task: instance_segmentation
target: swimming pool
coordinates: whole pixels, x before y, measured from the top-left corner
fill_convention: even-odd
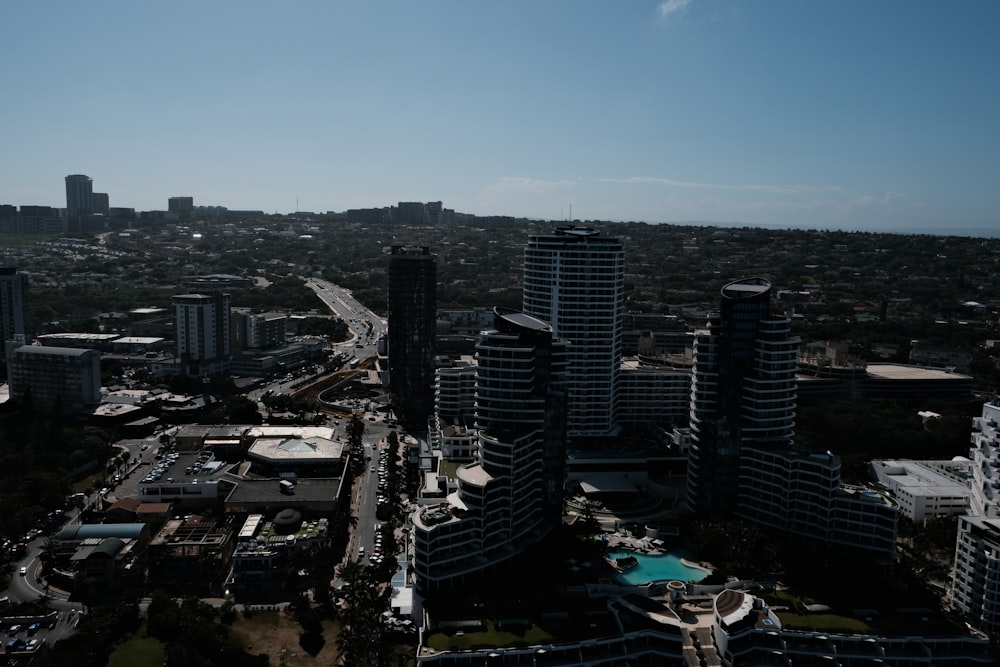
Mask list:
[[[708,572],[699,568],[695,568],[685,565],[679,557],[673,554],[651,555],[625,550],[617,550],[609,553],[608,557],[612,559],[633,556],[637,559],[639,565],[618,574],[619,578],[626,583],[635,585],[642,584],[652,581],[664,581],[677,580],[686,582],[691,581],[695,582],[700,581],[708,576]]]

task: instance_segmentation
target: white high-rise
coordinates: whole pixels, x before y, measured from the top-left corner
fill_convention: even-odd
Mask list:
[[[560,227],[551,234],[530,236],[524,255],[523,311],[550,324],[555,335],[570,343],[567,432],[570,438],[614,435],[618,430],[616,394],[621,370],[622,342],[622,321],[624,309],[624,248],[619,239],[602,235],[593,228]]]
[[[971,625],[992,634],[1000,631],[1000,404],[995,400],[983,405],[981,416],[973,419],[970,454],[972,477],[968,480],[971,490],[969,515],[959,517],[951,597],[955,606]]]

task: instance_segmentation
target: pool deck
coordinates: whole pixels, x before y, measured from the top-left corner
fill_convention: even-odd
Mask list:
[[[625,549],[653,556],[668,553],[663,548],[664,544],[663,540],[648,537],[638,538],[630,536],[622,531],[607,533],[609,549]],[[685,559],[681,559],[683,565],[702,570],[710,575],[714,569],[710,563],[692,561]]]

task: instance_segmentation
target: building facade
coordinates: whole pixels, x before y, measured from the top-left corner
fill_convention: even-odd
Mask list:
[[[741,448],[746,444],[791,445],[796,407],[796,378],[798,339],[791,336],[789,320],[770,316],[771,283],[759,277],[729,283],[721,290],[720,312],[709,319],[708,329],[695,333],[690,415],[691,443],[688,474],[687,503],[691,511],[711,513],[732,513],[737,507]]]
[[[1000,403],[995,401],[983,405],[981,416],[974,419],[971,437],[972,446],[970,453],[972,476],[969,482],[971,493],[969,514],[959,518],[952,588],[952,602],[971,625],[991,634],[1000,631]]]
[[[88,176],[80,174],[65,176],[66,196],[66,211],[69,218],[89,215],[94,212],[93,193],[93,186],[92,179]]]
[[[436,258],[427,247],[411,248],[393,245],[388,271],[388,348],[389,382],[394,410],[408,428],[423,432],[434,407],[436,294]]]
[[[479,444],[476,461],[457,469],[458,490],[442,504],[420,508],[412,517],[414,536],[414,566],[420,592],[452,588],[471,576],[508,561],[548,533],[560,521],[565,470],[565,385],[568,365],[567,344],[555,338],[549,325],[529,315],[497,310],[494,329],[483,333],[476,349],[479,360],[476,395],[476,422]]]
[[[230,295],[224,293],[176,295],[172,298],[175,312],[176,355],[180,361],[181,374],[191,377],[211,377],[228,374],[230,357]]]
[[[523,312],[550,324],[555,335],[571,344],[567,427],[570,438],[613,435],[618,431],[616,394],[618,387],[622,354],[622,319],[624,311],[624,250],[620,239],[603,236],[593,228],[561,227],[551,234],[530,236],[524,256]]]
[[[827,452],[809,452],[782,445],[774,446],[747,444],[742,447],[736,516],[756,525],[828,544],[856,556],[883,563],[892,562],[895,555],[895,543],[899,512],[896,507],[882,495],[871,490],[844,487],[841,483],[841,463],[839,457]]]
[[[69,413],[81,412],[93,409],[101,402],[100,384],[101,378],[100,355],[96,350],[44,346],[10,345],[9,382],[11,400],[22,405],[29,404],[36,409],[50,410],[57,409]]]
[[[27,274],[17,272],[15,268],[5,267],[0,267],[0,336],[0,363],[0,373],[6,377],[6,341],[30,342],[28,327],[28,295],[29,283]]]

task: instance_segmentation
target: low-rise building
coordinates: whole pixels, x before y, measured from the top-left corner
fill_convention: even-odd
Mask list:
[[[267,521],[263,514],[252,514],[246,518],[238,534],[232,560],[232,566],[226,581],[226,589],[239,601],[272,599],[287,593],[292,577],[293,553],[297,550],[329,546],[331,539],[329,532],[329,521],[326,517],[304,522],[300,514],[292,509],[277,514],[274,521]]]
[[[168,520],[149,543],[149,579],[153,585],[181,594],[221,595],[224,590],[223,584],[230,569],[234,538],[231,527],[224,525],[219,525],[212,519],[200,515]]]
[[[889,562],[895,557],[895,542],[899,511],[895,506],[875,490],[844,487],[840,481],[840,458],[828,452],[810,452],[784,446],[759,445],[743,445],[740,453],[739,488],[736,515],[752,523],[806,538],[818,540],[845,550],[852,550],[880,561]]]
[[[903,515],[914,521],[920,521],[929,518],[967,514],[972,494],[969,484],[972,463],[967,459],[948,461],[925,461],[895,460],[871,461],[871,469],[876,479],[888,495],[894,499]]]

